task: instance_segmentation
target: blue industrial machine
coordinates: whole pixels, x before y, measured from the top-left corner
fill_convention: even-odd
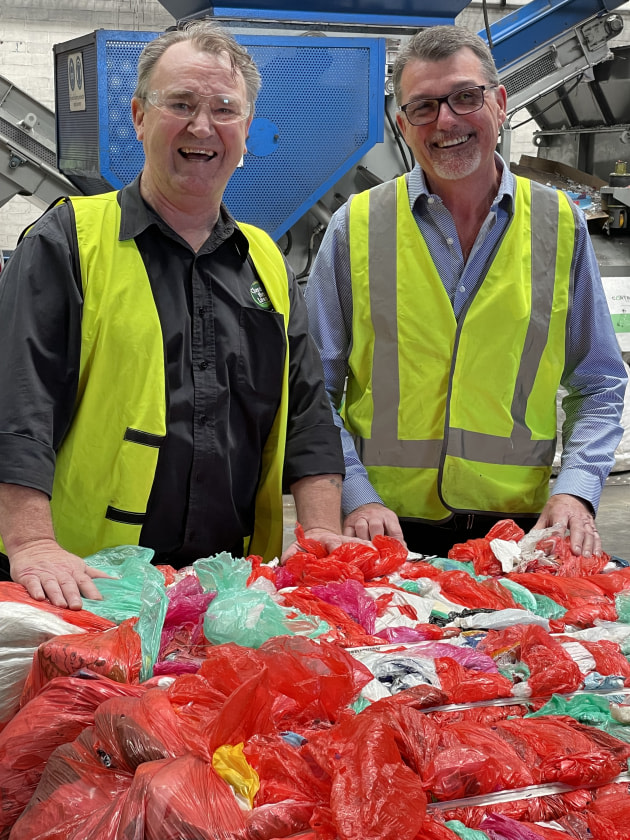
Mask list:
[[[402,40],[420,27],[453,22],[470,0],[397,0],[386,5],[380,0],[252,0],[229,7],[213,7],[204,0],[160,0],[178,22],[210,16],[230,26],[258,63],[263,81],[243,166],[234,173],[224,198],[235,218],[264,227],[277,241],[311,210],[324,221],[331,208],[320,201],[350,173],[368,175],[364,187],[379,179],[360,163],[369,151],[386,140],[397,142],[402,152],[392,166],[409,168],[389,105],[392,99],[388,75],[393,57]],[[122,187],[140,171],[144,159],[130,118],[130,99],[134,89],[137,59],[144,45],[158,33],[100,30],[90,35],[54,46],[55,65],[58,169],[84,194]],[[488,38],[515,110],[610,56],[607,43],[622,27],[621,17],[610,13],[624,0],[534,0],[480,33]],[[397,174],[390,165],[380,174],[384,178]],[[351,183],[339,199],[358,188]],[[77,97],[76,85],[82,83],[82,96]]]
[[[178,23],[201,17],[212,17],[228,26],[256,59],[263,81],[243,166],[234,173],[224,198],[236,218],[263,227],[276,239],[307,251],[315,231],[321,232],[336,205],[350,194],[408,169],[412,162],[393,119],[392,63],[401,43],[420,27],[453,22],[470,0],[285,0],[233,0],[232,7],[212,7],[207,0],[159,0]],[[97,193],[127,184],[143,166],[143,152],[135,137],[130,111],[138,57],[144,45],[158,33],[101,30],[54,47],[56,103],[55,114],[28,99],[5,79],[0,87],[0,204],[18,192],[42,203],[53,192]],[[510,117],[503,140],[505,156],[509,159],[510,119],[526,107],[542,128],[556,129],[573,91],[586,97],[586,82],[601,105],[603,95],[593,69],[607,66],[613,54],[607,42],[623,29],[622,17],[614,12],[625,0],[532,0],[480,32],[488,40],[509,96]],[[547,127],[544,113],[557,119]],[[627,142],[628,132],[620,131],[620,142]],[[56,170],[49,158],[56,148]],[[555,95],[561,104],[548,109]]]
[[[224,199],[236,218],[263,227],[277,240],[372,146],[383,139],[382,91],[385,74],[385,44],[382,39],[267,36],[237,36],[260,67],[263,81],[247,143],[248,153],[229,183]],[[137,61],[143,46],[158,33],[99,30],[91,35],[55,47],[58,166],[86,194],[122,187],[136,176],[143,166],[143,147],[136,140],[129,103],[135,87]],[[84,97],[82,110],[73,109],[72,67],[82,66]]]
[[[179,22],[208,14],[250,30],[255,22],[258,31],[272,21],[282,34],[236,34],[237,39],[248,49],[261,71],[262,87],[248,139],[248,154],[228,185],[224,200],[236,218],[263,227],[278,240],[384,137],[386,68],[387,54],[383,30],[410,33],[423,26],[451,22],[470,0],[444,0],[438,12],[428,0],[402,0],[385,13],[379,0],[356,0],[342,5],[336,0],[320,0],[316,3],[293,0],[287,4],[254,0],[255,9],[212,8],[199,0],[168,0],[162,4]],[[144,45],[158,33],[101,30],[54,47],[55,67],[58,167],[81,192],[89,194],[123,186],[135,177],[143,165],[142,146],[136,141],[130,113],[130,101],[135,85],[137,60]],[[352,37],[315,34],[313,26],[322,31],[343,26],[352,31]],[[307,32],[283,34],[297,23]],[[360,37],[359,26],[368,34],[377,33],[380,37]]]

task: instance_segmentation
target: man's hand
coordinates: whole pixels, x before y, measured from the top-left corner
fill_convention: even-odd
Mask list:
[[[575,496],[567,494],[557,494],[550,497],[534,527],[536,529],[541,529],[553,526],[557,523],[569,531],[571,549],[574,555],[588,557],[592,555],[598,556],[602,554],[601,540],[595,524],[595,520],[586,502]]]
[[[370,540],[377,535],[386,535],[394,538],[405,544],[403,533],[397,515],[391,510],[379,503],[368,503],[357,508],[346,517],[343,526],[343,534],[349,537],[355,537],[365,540]]]
[[[23,585],[34,599],[40,601],[46,598],[55,606],[78,610],[82,608],[82,596],[94,600],[103,599],[92,579],[99,577],[105,578],[109,577],[106,573],[87,566],[83,559],[61,548],[54,539],[41,539],[22,546],[10,556],[11,576],[14,581]]]
[[[304,531],[305,538],[314,540],[320,543],[329,554],[341,545],[348,542],[372,545],[369,541],[340,535],[342,534],[322,528],[315,527],[308,530]],[[288,558],[302,550],[296,540],[284,550],[280,561],[283,565]]]

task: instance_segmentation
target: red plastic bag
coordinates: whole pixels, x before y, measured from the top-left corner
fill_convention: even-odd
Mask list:
[[[330,780],[308,756],[301,746],[294,746],[278,735],[273,735],[256,735],[249,739],[244,748],[244,754],[248,762],[259,775],[260,787],[255,799],[256,806],[281,803],[287,801],[309,803],[312,807],[316,804],[326,805],[330,800]]]
[[[595,660],[597,673],[604,675],[618,675],[624,677],[624,683],[628,686],[630,679],[630,664],[622,652],[618,643],[609,640],[603,639],[596,642],[590,642],[580,639],[580,644],[589,651]]]
[[[512,744],[519,754],[530,766],[536,783],[559,782],[576,787],[610,782],[624,768],[624,756],[630,755],[630,746],[592,727],[585,727],[568,717],[551,715],[532,719],[507,720],[496,722],[495,727],[498,734]]]
[[[521,608],[514,600],[507,589],[494,580],[486,580],[482,582],[475,581],[471,576],[464,572],[454,571],[441,572],[437,577],[442,595],[450,601],[472,609],[485,608],[499,610],[509,608],[513,609]]]
[[[448,554],[448,558],[473,563],[475,574],[499,576],[503,573],[499,560],[495,556],[490,545],[491,541],[495,539],[518,542],[524,537],[524,531],[512,520],[506,519],[498,522],[491,528],[485,538],[470,539],[463,543],[455,544]]]
[[[290,576],[294,581],[293,585],[301,584],[310,586],[345,580],[351,578],[364,583],[364,576],[357,566],[344,560],[330,556],[320,557],[310,553],[298,552],[288,558],[282,568],[278,571]]]
[[[458,820],[464,823],[467,827],[478,828],[485,816],[489,814],[499,814],[528,822],[539,822],[557,820],[567,813],[584,810],[591,801],[593,795],[591,791],[584,789],[580,790],[523,799],[516,799],[503,802],[495,802],[490,805],[473,806],[449,808],[441,812],[445,820]]]
[[[293,607],[300,612],[306,615],[315,615],[326,621],[330,628],[324,637],[329,641],[334,642],[344,647],[356,647],[370,645],[378,645],[383,643],[383,639],[376,636],[369,635],[361,625],[355,621],[340,607],[335,604],[327,603],[319,598],[308,588],[303,585],[290,592],[282,592],[284,605]]]
[[[371,672],[361,663],[340,647],[322,641],[318,643],[301,636],[283,636],[270,639],[259,648],[258,652],[269,674],[269,681],[272,691],[287,698],[281,713],[274,711],[274,720],[280,731],[312,724],[313,720],[335,722],[344,708],[356,699],[361,689],[373,679]]]
[[[512,681],[501,674],[476,671],[462,666],[451,657],[437,657],[435,661],[436,670],[439,677],[442,689],[447,694],[450,703],[469,703],[512,696]]]
[[[88,727],[75,740],[56,749],[46,765],[35,795],[13,827],[11,834],[12,840],[77,840],[114,840],[119,818],[119,812],[133,777],[128,773],[107,767],[100,761],[94,741],[94,730]],[[100,823],[100,827],[93,832],[92,828]],[[106,813],[105,823],[100,822]]]
[[[422,825],[421,829],[415,840],[459,840],[459,835],[442,823],[437,821],[430,816],[425,819]]]
[[[514,660],[519,659],[529,667],[530,675],[527,681],[530,689],[530,695],[534,697],[547,697],[554,693],[568,693],[576,690],[582,685],[582,676],[578,666],[566,650],[539,625],[514,625],[499,631],[489,631],[479,644],[477,650],[487,654],[498,660],[508,652],[512,651]]]
[[[87,670],[118,682],[132,683],[138,681],[141,663],[141,641],[139,635],[135,633],[133,627],[137,619],[133,618],[122,622],[119,626],[101,632],[62,636],[57,636],[42,644],[35,653],[32,666],[23,691],[22,703],[26,703],[50,680],[58,676],[69,676],[81,670]]]
[[[144,691],[144,687],[122,684],[94,674],[83,677],[58,677],[47,683],[39,694],[23,707],[0,734],[0,832],[14,823],[27,805],[40,779],[47,761],[57,747],[74,740],[85,728],[93,724],[95,711],[101,703],[113,696],[122,695],[137,697]]]
[[[502,574],[502,568],[500,563],[494,554],[487,539],[483,538],[477,538],[475,539],[470,539],[463,543],[456,543],[448,552],[448,558],[462,562],[472,562],[475,574],[480,576],[487,575],[493,575],[497,576]]]
[[[187,749],[186,744],[181,735],[179,721],[166,692],[159,688],[151,688],[138,697],[116,697],[104,701],[94,713],[95,729],[94,738],[101,756],[107,756],[107,765],[133,773],[141,763],[183,755]]]
[[[354,562],[363,573],[366,580],[370,580],[391,574],[400,570],[406,561],[408,554],[408,550],[400,541],[386,535],[376,535],[372,540],[372,544],[377,548],[377,556],[365,553],[356,557]]]
[[[395,731],[387,722],[373,716],[359,715],[346,719],[328,732],[313,732],[310,737],[308,748],[332,781],[330,804],[333,822],[340,840],[415,840],[424,819],[426,803],[420,778],[403,763],[396,741]]]
[[[598,796],[589,807],[587,813],[588,827],[594,840],[630,840],[630,796],[627,790],[611,793],[605,796]]]

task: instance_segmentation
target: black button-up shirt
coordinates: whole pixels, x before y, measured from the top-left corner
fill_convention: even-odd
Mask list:
[[[156,560],[180,566],[225,549],[240,553],[244,536],[251,534],[262,451],[279,404],[285,344],[282,316],[271,308],[249,256],[248,241],[224,208],[209,239],[197,253],[142,200],[138,180],[122,190],[120,240],[134,239],[145,264],[162,327],[167,377],[167,435],[160,454],[140,543],[156,550]],[[68,202],[47,212],[17,247],[1,276],[0,288],[0,482],[31,486],[51,495],[56,453],[72,420],[80,365],[82,288],[72,207]],[[307,318],[300,288],[288,268],[291,309],[289,323],[289,421],[284,466],[285,489],[301,477],[344,472],[341,447],[322,382],[320,359],[307,331]]]

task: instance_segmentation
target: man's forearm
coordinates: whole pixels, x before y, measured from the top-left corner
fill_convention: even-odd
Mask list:
[[[55,539],[49,500],[46,494],[33,488],[11,484],[0,484],[0,533],[8,556],[33,541]]]
[[[295,501],[297,522],[306,530],[319,528],[332,531],[337,534],[341,534],[341,498],[342,476],[333,474],[322,475],[305,477],[293,483],[290,488]]]

